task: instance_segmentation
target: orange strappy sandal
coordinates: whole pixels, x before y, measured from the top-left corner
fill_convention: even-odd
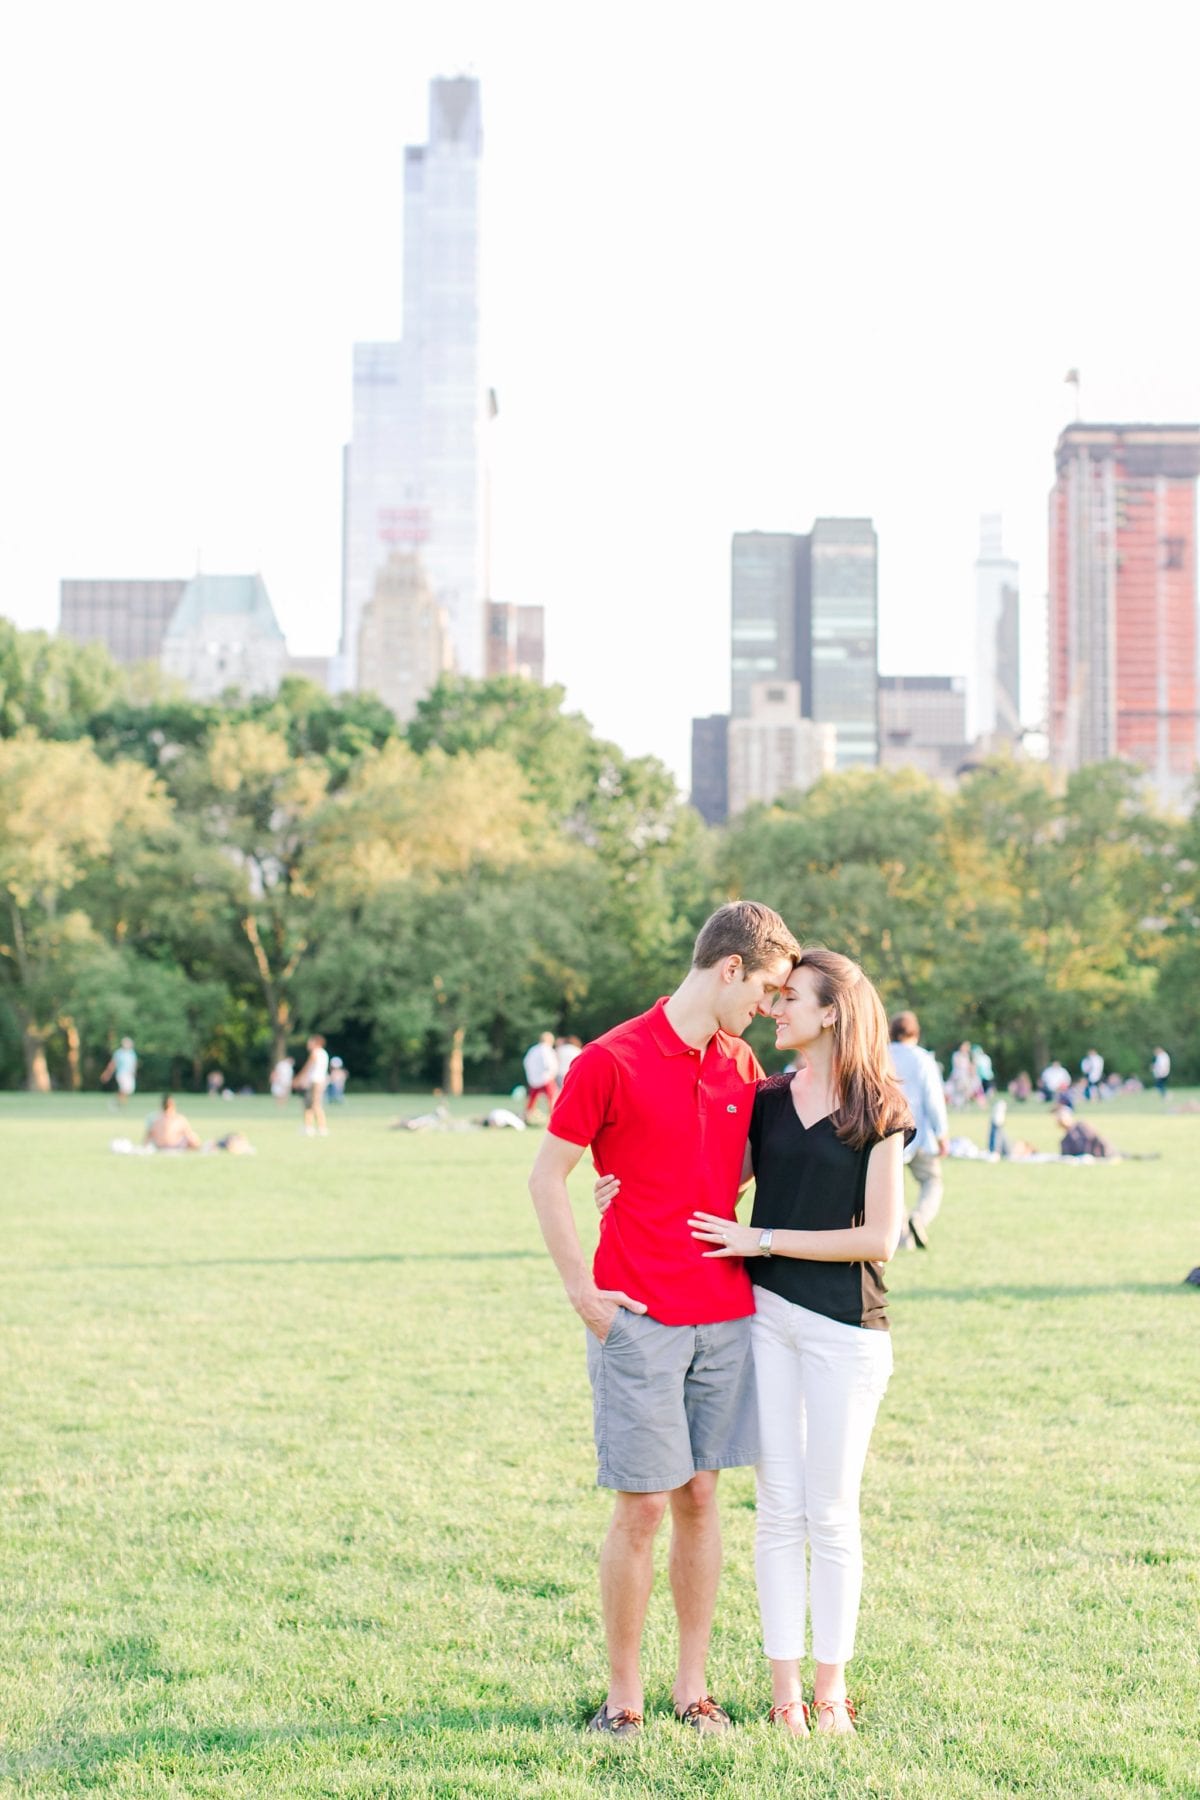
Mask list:
[[[813,1701],[816,1714],[816,1730],[819,1734],[830,1735],[855,1735],[854,1721],[856,1717],[856,1709],[847,1698],[836,1700]],[[822,1721],[827,1714],[834,1721],[839,1711],[843,1716],[843,1723],[832,1722],[826,1727]]]
[[[810,1716],[808,1705],[801,1698],[771,1707],[767,1720],[771,1725],[780,1724],[793,1736],[798,1738],[811,1735],[809,1724]],[[798,1711],[799,1720],[795,1719]]]

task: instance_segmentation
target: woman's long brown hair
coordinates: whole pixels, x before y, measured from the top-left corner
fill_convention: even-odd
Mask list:
[[[812,970],[819,1004],[835,1008],[833,1032],[832,1088],[839,1101],[832,1119],[837,1136],[853,1148],[861,1148],[914,1123],[905,1095],[893,1072],[889,1053],[887,1016],[880,997],[860,966],[845,956],[821,946],[805,947],[795,967]]]

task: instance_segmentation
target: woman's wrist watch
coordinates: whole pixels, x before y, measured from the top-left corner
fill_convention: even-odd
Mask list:
[[[770,1259],[772,1254],[773,1236],[773,1227],[760,1231],[757,1254]]]

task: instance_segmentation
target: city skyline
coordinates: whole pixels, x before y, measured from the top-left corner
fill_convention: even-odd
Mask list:
[[[815,517],[872,516],[879,534],[879,665],[890,672],[968,674],[978,515],[1002,513],[1008,554],[1021,565],[1022,696],[1026,721],[1041,719],[1046,678],[1047,505],[1056,437],[1075,407],[1063,374],[1081,369],[1085,418],[1200,418],[1187,234],[1177,231],[1181,168],[1190,166],[1184,62],[1157,56],[1152,3],[1131,30],[1071,7],[948,40],[944,67],[922,49],[940,14],[873,12],[866,48],[854,21],[750,3],[730,33],[680,7],[608,9],[579,62],[561,26],[535,30],[462,4],[415,21],[353,3],[333,33],[280,33],[281,9],[263,5],[188,11],[187,57],[177,51],[183,20],[119,0],[103,19],[79,7],[67,61],[51,17],[22,16],[13,56],[27,75],[0,122],[17,185],[10,238],[20,270],[0,351],[6,395],[0,609],[24,625],[54,629],[60,578],[260,569],[294,652],[335,650],[341,579],[341,448],[349,432],[346,374],[352,343],[392,339],[402,306],[400,213],[404,146],[424,140],[428,79],[471,69],[486,93],[487,179],[481,386],[495,386],[493,595],[502,602],[546,607],[547,678],[623,748],[662,755],[686,787],[690,720],[727,707],[728,545],[734,531],[793,531]],[[1068,208],[1052,174],[1069,163],[1075,128],[1068,95],[1123,93],[1122,155],[1104,184],[1074,184]],[[1120,216],[1122,257],[1096,259]],[[221,111],[240,119],[237,133],[210,130]]]

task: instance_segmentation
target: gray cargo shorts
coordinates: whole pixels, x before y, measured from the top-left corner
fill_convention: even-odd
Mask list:
[[[604,1344],[587,1331],[588,1372],[592,1383],[599,1486],[631,1492],[665,1492],[685,1485],[697,1471],[751,1465],[758,1459],[759,1434],[749,1317],[698,1326],[666,1326],[650,1317],[619,1308]]]

